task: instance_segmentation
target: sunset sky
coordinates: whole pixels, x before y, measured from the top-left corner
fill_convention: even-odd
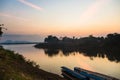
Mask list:
[[[4,32],[7,34],[13,34],[40,35],[49,35],[49,34],[61,36],[86,36],[91,34],[100,36],[101,35],[105,35],[105,34],[117,32],[118,34],[120,31],[120,0],[0,0],[0,23],[5,24],[5,26],[8,30]]]

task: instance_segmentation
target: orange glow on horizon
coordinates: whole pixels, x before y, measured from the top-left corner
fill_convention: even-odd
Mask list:
[[[68,36],[72,37],[73,36],[79,37],[80,36],[86,36],[90,35],[101,36],[111,33],[119,33],[120,31],[120,16],[119,6],[117,1],[111,0],[89,1],[91,2],[82,1],[83,3],[78,2],[80,1],[75,1],[75,3],[84,4],[82,5],[73,5],[73,1],[69,4],[65,3],[64,5],[62,2],[55,3],[59,5],[55,5],[51,6],[51,4],[47,5],[42,5],[46,3],[39,2],[42,4],[35,4],[38,2],[22,0],[17,0],[16,3],[17,4],[20,6],[14,4],[14,2],[14,0],[12,4],[3,6],[8,10],[2,11],[0,11],[0,21],[6,25],[6,28],[9,30],[5,33],[12,34],[10,33],[17,34],[31,34],[46,35],[44,36],[49,35]],[[16,8],[15,6],[21,7],[20,8],[20,10],[16,9],[13,12],[12,9],[9,7]],[[67,4],[68,7],[66,7]],[[65,6],[61,6],[62,5],[63,5]]]

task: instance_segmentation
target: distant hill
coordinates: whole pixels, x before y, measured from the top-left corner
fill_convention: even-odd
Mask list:
[[[27,35],[19,34],[3,34],[2,39],[1,37],[0,42],[4,42],[8,40],[17,41],[27,41],[34,42],[32,41],[37,42],[43,42],[44,37],[41,35],[29,35],[25,34]]]
[[[37,44],[38,42],[25,41],[15,41],[11,40],[7,40],[5,41],[0,43],[1,44]]]

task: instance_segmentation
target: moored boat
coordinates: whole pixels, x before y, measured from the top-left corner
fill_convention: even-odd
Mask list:
[[[62,69],[62,75],[69,80],[88,80],[87,77],[80,74],[66,67],[61,67]]]
[[[78,67],[74,67],[74,71],[79,73],[80,74],[81,74],[90,78],[94,80],[119,80],[115,78],[107,75],[95,72],[83,69]]]
[[[62,68],[61,66],[62,70],[62,75],[68,80],[119,80],[113,77],[108,76],[103,74],[91,71],[83,69],[78,67],[74,67],[74,70],[72,70],[68,68],[63,66]]]

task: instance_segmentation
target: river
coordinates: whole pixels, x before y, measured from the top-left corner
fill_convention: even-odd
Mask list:
[[[120,61],[117,61],[117,62],[113,60],[114,61],[109,60],[108,57],[107,58],[105,54],[104,57],[100,57],[99,55],[95,57],[93,56],[87,56],[83,53],[77,52],[72,52],[69,54],[65,54],[61,51],[53,51],[53,53],[49,51],[46,51],[42,49],[37,49],[33,47],[35,45],[33,44],[26,44],[22,45],[22,44],[20,45],[3,45],[4,48],[7,49],[15,51],[15,52],[20,54],[23,55],[28,61],[28,59],[33,61],[40,65],[40,68],[46,71],[61,75],[61,66],[65,66],[71,69],[73,69],[75,67],[79,67],[89,70],[105,74],[111,76],[115,77],[120,79]],[[50,53],[47,53],[48,52]]]

